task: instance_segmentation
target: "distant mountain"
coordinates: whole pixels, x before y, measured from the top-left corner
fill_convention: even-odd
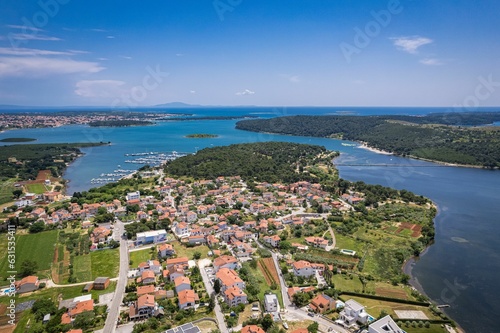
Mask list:
[[[171,102],[169,103],[154,105],[153,107],[172,108],[189,108],[198,107],[196,108],[203,107],[207,107],[202,105],[197,105],[189,104],[181,102]]]

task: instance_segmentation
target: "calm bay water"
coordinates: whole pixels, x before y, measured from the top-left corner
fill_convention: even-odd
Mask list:
[[[431,198],[439,207],[439,213],[435,220],[436,230],[436,241],[412,267],[412,275],[427,295],[440,304],[447,304],[451,306],[446,312],[468,332],[496,332],[497,323],[493,314],[500,313],[500,289],[496,287],[500,274],[500,209],[500,172],[456,167],[445,167],[431,163],[379,154],[353,146],[343,146],[344,141],[318,138],[286,136],[239,131],[234,128],[235,120],[205,121],[161,122],[154,126],[123,128],[93,128],[79,125],[48,129],[17,130],[0,133],[0,139],[13,136],[36,138],[38,143],[111,141],[113,145],[83,149],[85,154],[68,168],[64,177],[69,180],[69,192],[88,190],[91,186],[90,179],[99,177],[100,173],[111,173],[120,165],[122,169],[137,169],[137,165],[125,163],[125,154],[155,151],[165,152],[173,151],[192,153],[206,147],[237,143],[267,141],[284,141],[322,145],[329,149],[342,151],[341,157],[337,161],[341,177],[354,181],[358,180],[400,189],[404,188]],[[448,111],[440,108],[248,108],[235,109],[222,108],[218,109],[179,109],[174,112],[193,113],[200,116],[211,115],[250,115],[266,117],[300,114],[335,114],[339,111],[363,115],[382,114],[419,114]],[[218,134],[218,138],[200,139],[189,139],[184,136],[193,133],[205,133]],[[389,164],[398,166],[367,166]],[[366,166],[344,166],[349,164]]]

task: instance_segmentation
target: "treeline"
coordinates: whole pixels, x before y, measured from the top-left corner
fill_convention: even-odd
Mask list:
[[[47,169],[51,170],[54,176],[60,176],[68,163],[74,160],[77,156],[81,154],[80,148],[102,145],[104,143],[78,143],[66,144],[29,144],[2,146],[0,148],[0,177],[2,180],[18,176],[21,179],[32,179],[36,178],[38,171]],[[15,158],[17,162],[8,161],[9,158]]]
[[[249,180],[290,183],[302,180],[318,182],[312,174],[299,172],[299,166],[310,165],[316,161],[318,155],[326,152],[326,148],[318,146],[283,142],[263,142],[262,143],[236,144],[222,147],[206,148],[194,154],[180,158],[168,163],[165,168],[166,173],[176,176],[189,176],[198,179],[214,179],[219,176],[240,176],[245,180]]]
[[[138,126],[143,126],[152,125],[155,123],[150,121],[132,120],[104,120],[102,121],[97,121],[89,122],[88,125],[92,127],[119,127]]]
[[[476,165],[488,168],[500,168],[500,129],[496,127],[488,127],[474,128],[461,126],[476,125],[495,122],[500,120],[500,112],[490,113],[463,113],[435,114],[421,117],[405,116],[296,116],[267,119],[245,120],[237,123],[236,128],[244,130],[304,136],[327,137],[366,142],[369,146],[391,152],[403,156],[414,157],[450,163]]]

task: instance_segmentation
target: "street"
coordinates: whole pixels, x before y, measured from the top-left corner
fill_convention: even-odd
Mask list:
[[[128,246],[127,241],[123,236],[124,231],[124,227],[123,223],[118,219],[115,224],[115,229],[114,234],[115,240],[119,240],[120,244],[119,250],[120,252],[120,259],[119,276],[114,296],[108,314],[103,332],[106,333],[111,333],[115,332],[115,330],[119,314],[119,310],[124,294],[127,281],[127,274],[129,266]]]
[[[198,261],[198,265],[204,283],[206,287],[207,293],[210,295],[215,294],[213,287],[205,270],[205,267],[210,265],[211,263],[210,259],[202,259]],[[220,332],[229,332],[225,322],[225,317],[221,310],[217,297],[215,297],[215,305],[214,309]]]

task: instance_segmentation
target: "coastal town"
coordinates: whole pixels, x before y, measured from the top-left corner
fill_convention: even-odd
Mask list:
[[[403,281],[389,280],[364,273],[363,266],[368,266],[365,248],[337,231],[347,226],[342,217],[358,215],[370,197],[352,187],[340,195],[325,190],[321,184],[305,181],[290,183],[247,182],[239,176],[219,177],[211,179],[174,178],[161,168],[142,168],[128,178],[104,187],[68,196],[54,190],[49,171],[43,184],[48,190],[40,194],[23,192],[13,205],[5,209],[8,223],[18,225],[18,239],[44,236],[52,240],[47,267],[26,260],[20,264],[27,274],[1,290],[0,304],[8,304],[9,296],[16,295],[16,332],[24,332],[23,328],[45,330],[57,328],[69,332],[238,332],[247,333],[284,332],[371,332],[454,332],[453,324],[439,310]],[[380,232],[391,232],[395,240],[417,239],[422,236],[422,225],[408,222],[388,222]],[[387,200],[374,206],[398,204]]]
[[[154,121],[175,115],[163,112],[120,112],[98,111],[67,111],[46,113],[42,112],[34,113],[32,112],[26,113],[19,111],[10,113],[6,112],[0,113],[0,129],[44,128],[57,127],[69,125],[85,125],[93,123],[103,122],[110,123],[120,121]],[[176,117],[184,114],[175,114]]]

